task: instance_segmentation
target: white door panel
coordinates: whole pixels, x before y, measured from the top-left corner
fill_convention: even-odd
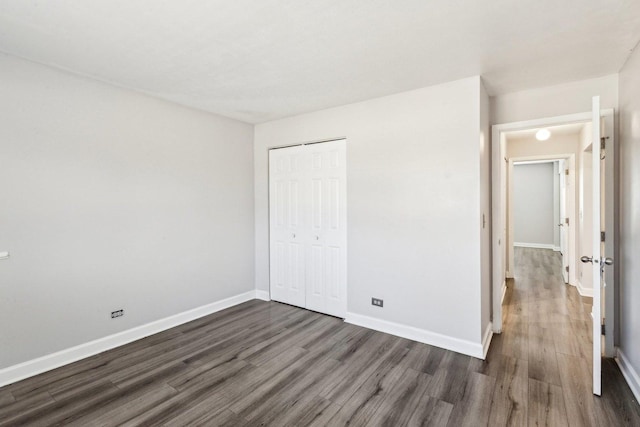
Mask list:
[[[346,316],[346,163],[346,145],[344,140],[308,145],[312,162],[309,179],[311,188],[311,248],[312,268],[308,273],[308,281],[314,285],[307,289],[307,308],[340,317]]]
[[[304,282],[305,271],[303,239],[301,230],[303,226],[303,213],[301,207],[302,188],[304,183],[304,178],[302,166],[303,154],[299,147],[293,147],[285,150],[273,152],[270,158],[270,240],[271,264],[270,268],[271,298],[275,300],[291,304],[304,306],[305,297]]]
[[[592,186],[593,208],[592,216],[593,220],[592,227],[592,234],[593,242],[592,246],[593,296],[592,314],[593,354],[593,393],[597,395],[601,395],[601,359],[602,355],[601,316],[601,291],[602,287],[601,264],[601,244],[600,240],[601,224],[601,193],[600,154],[601,126],[600,99],[594,96],[593,101],[592,130],[592,149],[593,159],[592,169],[593,175]]]

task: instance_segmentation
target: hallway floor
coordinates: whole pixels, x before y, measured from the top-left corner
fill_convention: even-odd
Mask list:
[[[605,426],[640,425],[640,408],[613,359],[603,359],[602,398],[592,395],[592,380],[591,298],[581,297],[575,287],[563,283],[561,272],[561,259],[558,253],[545,249],[515,248],[515,278],[509,281],[503,305],[503,333],[494,337],[487,360],[489,365],[500,371],[494,394],[494,405],[501,404],[510,409],[504,412],[504,424],[522,425],[579,426]]]

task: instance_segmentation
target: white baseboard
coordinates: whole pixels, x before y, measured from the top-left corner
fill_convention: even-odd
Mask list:
[[[514,242],[514,247],[539,248],[537,249],[549,249],[554,250],[555,246],[552,244],[529,243],[523,242]]]
[[[587,288],[582,286],[581,282],[578,279],[577,286],[576,285],[578,292],[581,296],[589,297],[593,297],[593,289],[591,288]]]
[[[74,362],[149,336],[213,313],[256,298],[258,293],[254,290],[224,299],[127,330],[50,354],[5,368],[0,370],[0,387]]]
[[[503,304],[507,289],[506,283],[506,279],[502,284],[501,299],[501,304]]]
[[[634,368],[621,350],[618,347],[617,352],[617,356],[615,359],[622,373],[634,395],[636,400],[640,402],[640,377]]]
[[[271,301],[270,295],[269,291],[257,290],[256,291],[256,299],[258,299],[266,301]]]
[[[558,252],[562,251],[561,250],[561,247],[559,246],[554,246],[553,249],[553,251]]]
[[[482,359],[485,360],[492,340],[493,334],[493,327],[492,322],[489,322],[485,330],[482,341],[483,355]]]
[[[420,342],[453,351],[481,359],[484,359],[483,348],[483,343],[464,340],[444,335],[430,331],[414,327],[354,313],[347,312],[345,322],[408,339]]]

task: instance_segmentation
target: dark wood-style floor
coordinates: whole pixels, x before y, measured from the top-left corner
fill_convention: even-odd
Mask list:
[[[598,425],[603,426],[640,425],[640,409],[614,363],[607,361],[603,364],[603,398],[591,396],[589,302],[561,282],[558,256],[551,251],[518,249],[516,280],[509,284],[504,307],[504,333],[495,336],[486,362],[470,357],[344,323],[338,319],[273,302],[252,301],[113,350],[0,389],[0,425],[225,425],[234,426],[379,425],[490,426],[511,425]]]

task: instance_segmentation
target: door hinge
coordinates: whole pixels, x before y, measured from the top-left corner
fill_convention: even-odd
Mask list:
[[[567,175],[568,177],[569,173],[569,169],[565,169],[565,175]]]
[[[606,335],[606,329],[605,324],[602,324],[601,327],[601,335]]]
[[[569,272],[569,266],[566,266],[565,269],[568,274]]]
[[[569,217],[565,218],[565,223],[568,227],[569,223],[569,218],[567,218]]]
[[[601,150],[604,150],[606,147],[606,141],[607,137],[601,137],[601,142],[600,146]]]
[[[601,242],[605,242],[605,232],[603,231],[601,231],[600,236],[600,240]]]

